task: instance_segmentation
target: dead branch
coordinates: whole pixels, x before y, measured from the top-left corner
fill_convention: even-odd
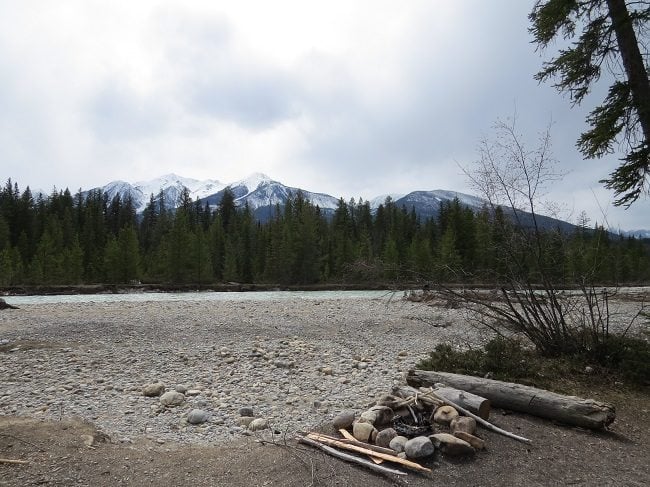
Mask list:
[[[357,441],[351,433],[344,429],[340,429],[339,431],[345,439],[349,440],[353,440]],[[374,462],[376,464],[380,464],[384,462],[384,460],[377,458],[373,456],[369,456],[370,460]]]
[[[324,443],[330,446],[334,446],[351,451],[377,457],[390,462],[396,463],[421,472],[431,473],[431,470],[417,463],[397,457],[397,456],[376,452],[370,449],[350,444],[344,443],[338,440],[332,440],[315,433],[309,433],[308,438],[318,442]]]
[[[402,471],[375,464],[371,462],[340,451],[319,442],[306,437],[300,437],[297,441],[320,449],[330,455],[343,460],[361,465],[371,470],[386,474],[403,475],[407,475],[407,473]]]

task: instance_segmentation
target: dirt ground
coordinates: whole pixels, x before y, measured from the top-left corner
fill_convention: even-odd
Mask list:
[[[130,445],[114,443],[91,424],[81,421],[40,421],[35,419],[6,416],[0,417],[0,458],[28,461],[24,464],[0,463],[0,486],[30,486],[34,485],[77,486],[155,485],[160,486],[345,486],[433,485],[492,486],[509,485],[543,486],[556,485],[600,486],[645,486],[650,476],[650,393],[646,390],[633,392],[609,390],[592,396],[617,405],[617,419],[608,432],[593,432],[564,426],[528,416],[493,410],[491,420],[500,426],[531,439],[534,444],[526,445],[484,430],[478,432],[486,441],[489,448],[470,459],[454,460],[437,454],[426,465],[433,469],[432,476],[413,473],[400,477],[379,475],[328,456],[289,439],[278,438],[275,443],[262,442],[259,436],[230,444],[211,447],[191,447],[166,444],[161,445],[143,440]]]

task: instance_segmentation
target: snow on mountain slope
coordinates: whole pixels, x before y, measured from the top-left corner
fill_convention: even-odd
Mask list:
[[[642,239],[650,239],[650,230],[644,229],[634,229],[636,230],[623,231],[619,232],[624,236],[630,236]],[[615,233],[619,233],[618,232],[611,229],[609,230],[613,232]]]
[[[147,181],[142,181],[134,183],[134,188],[140,191],[144,196],[144,201],[138,206],[138,211],[142,211],[148,202],[151,194],[153,194],[155,198],[162,190],[168,205],[175,204],[182,192],[184,188],[188,189],[193,200],[201,199],[217,192],[226,186],[217,180],[206,180],[202,181],[190,178],[185,178],[172,173]]]
[[[377,196],[369,200],[370,208],[375,211],[380,205],[384,205],[388,197],[390,197],[392,201],[396,201],[404,197],[404,194],[396,193],[392,193],[388,194],[385,194]]]
[[[287,186],[261,173],[254,173],[246,178],[227,185],[215,180],[199,180],[168,174],[151,180],[138,182],[133,184],[123,181],[114,181],[101,188],[95,188],[103,191],[110,200],[118,194],[123,198],[130,196],[138,213],[142,212],[148,203],[152,194],[156,199],[162,191],[166,208],[175,208],[184,188],[188,189],[192,199],[215,208],[219,205],[226,187],[230,187],[234,195],[236,205],[242,207],[247,204],[256,217],[265,220],[272,216],[277,205],[283,206],[289,197],[294,196],[299,192],[311,203],[320,207],[324,214],[331,214],[338,207],[339,199],[326,194],[313,192]],[[398,208],[405,207],[408,211],[412,209],[423,218],[434,217],[438,214],[441,202],[449,202],[457,198],[461,204],[476,211],[481,209],[486,203],[483,199],[462,193],[448,190],[434,190],[430,191],[414,191],[405,195],[395,194],[385,194],[368,200],[372,210],[376,210],[390,196]],[[571,231],[572,225],[549,217],[539,216],[538,219],[542,226],[566,228]],[[640,238],[650,238],[650,230],[636,230],[621,233],[625,235],[633,235]],[[526,213],[522,218],[526,220]]]
[[[318,206],[323,209],[335,209],[338,203],[337,199],[326,194],[310,192],[302,189],[287,186],[261,173],[255,173],[247,178],[228,185],[234,196],[236,205],[242,207],[247,204],[252,211],[256,210],[285,204],[288,198],[294,196],[299,192],[308,200],[313,204]],[[216,207],[221,200],[223,194],[223,190],[205,198],[209,205]]]

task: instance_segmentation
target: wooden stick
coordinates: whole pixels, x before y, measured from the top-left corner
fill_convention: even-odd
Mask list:
[[[395,456],[397,456],[397,452],[389,448],[386,448],[371,444],[360,441],[353,437],[347,430],[345,435],[350,436],[343,439],[338,438],[323,434],[314,432],[309,433],[309,435],[317,436],[329,440],[340,441],[338,442],[354,445],[371,450],[375,452]]]
[[[407,473],[402,471],[393,469],[383,466],[377,465],[364,459],[339,451],[334,448],[330,447],[319,442],[305,437],[299,437],[298,442],[313,446],[337,458],[364,466],[368,469],[382,473],[388,473],[396,475],[407,475]]]
[[[509,432],[498,427],[460,406],[452,401],[436,395],[432,390],[426,394],[430,394],[442,400],[446,404],[451,406],[455,408],[460,412],[476,420],[480,424],[486,428],[491,430],[502,435],[528,444],[532,444],[531,440],[521,436]]]
[[[426,468],[417,463],[397,457],[398,456],[388,455],[383,453],[375,452],[373,450],[342,442],[338,440],[333,440],[314,434],[308,434],[308,438],[332,446],[363,454],[380,458],[384,460],[402,465],[421,472],[432,473],[431,469]]]
[[[0,463],[15,464],[27,464],[30,462],[23,460],[18,460],[10,459],[0,458]]]
[[[348,440],[350,443],[353,439],[355,443],[356,442],[358,441],[353,435],[346,430],[344,429],[340,429],[339,431],[344,438]],[[370,460],[374,462],[376,464],[380,464],[384,462],[384,460],[373,456],[369,456]]]

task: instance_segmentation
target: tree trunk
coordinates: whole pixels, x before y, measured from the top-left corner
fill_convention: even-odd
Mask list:
[[[650,145],[650,83],[630,16],[626,5],[625,0],[606,0],[609,13],[616,36],[618,47],[625,70],[630,88],[634,107],[638,114],[644,137],[644,145]]]
[[[407,376],[407,383],[414,387],[431,387],[438,383],[442,383],[489,399],[493,406],[525,413],[571,425],[592,429],[600,429],[606,427],[615,420],[615,408],[608,404],[589,399],[583,399],[578,397],[561,395],[548,391],[518,384],[449,373],[418,370],[410,370]]]

